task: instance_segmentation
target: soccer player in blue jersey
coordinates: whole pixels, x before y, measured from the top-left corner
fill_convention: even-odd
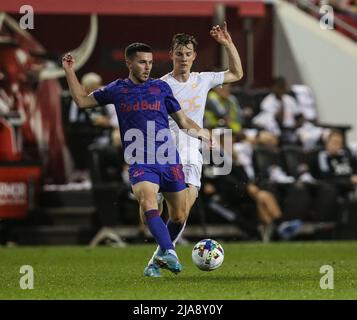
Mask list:
[[[142,217],[164,254],[156,257],[155,262],[157,267],[165,268],[174,273],[178,273],[183,269],[179,261],[167,227],[161,217],[157,202],[157,193],[162,192],[168,205],[170,220],[175,221],[186,211],[186,188],[182,167],[176,147],[170,135],[168,120],[168,114],[176,121],[180,128],[190,130],[190,134],[194,137],[208,141],[210,138],[208,132],[200,128],[194,121],[187,117],[174,97],[168,84],[159,79],[155,80],[149,77],[153,62],[152,48],[147,45],[140,43],[133,43],[125,49],[126,64],[129,70],[129,78],[116,80],[106,86],[88,95],[81,86],[74,71],[75,59],[68,53],[63,58],[62,63],[72,97],[80,108],[89,108],[101,105],[114,104],[117,112],[125,158],[129,166],[129,174],[133,192],[139,203],[142,213]]]

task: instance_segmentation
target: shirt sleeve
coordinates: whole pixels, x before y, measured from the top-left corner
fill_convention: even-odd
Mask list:
[[[107,108],[108,115],[110,118],[110,123],[113,128],[117,128],[119,127],[118,118],[117,120],[117,115],[115,107],[115,105],[111,104],[107,105],[106,106],[106,110]]]
[[[209,89],[211,89],[222,85],[224,81],[224,71],[220,72],[202,72],[201,75],[207,82]]]
[[[274,95],[272,94],[268,94],[270,95],[265,96],[263,100],[261,101],[260,108],[263,112],[264,111],[271,113],[275,113],[277,109],[276,104],[277,106],[277,103]]]
[[[93,93],[94,98],[95,98],[99,105],[103,105],[112,104],[114,103],[113,98],[113,90],[116,85],[116,81],[113,82],[102,88],[95,90]]]
[[[165,103],[168,114],[171,114],[181,110],[181,107],[179,103],[175,97],[174,96],[172,91],[170,87],[167,83],[163,82],[162,82],[163,83],[162,85],[164,89],[166,94],[165,97]]]

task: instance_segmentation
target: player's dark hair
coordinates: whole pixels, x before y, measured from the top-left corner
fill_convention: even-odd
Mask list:
[[[284,77],[276,77],[274,78],[273,79],[273,86],[284,87],[286,87],[286,81]]]
[[[329,134],[327,138],[327,141],[331,139],[334,136],[340,136],[344,141],[344,135],[342,131],[338,129],[332,129]]]
[[[192,43],[194,52],[196,52],[197,46],[198,45],[197,41],[194,36],[188,34],[182,33],[178,33],[173,36],[170,50],[172,51],[178,46],[182,45],[187,47],[190,43],[191,45]]]
[[[152,53],[152,49],[149,45],[142,43],[132,43],[125,48],[125,58],[131,60],[137,52],[143,52]]]

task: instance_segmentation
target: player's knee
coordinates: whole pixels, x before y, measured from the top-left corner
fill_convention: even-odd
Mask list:
[[[194,204],[194,200],[193,202],[187,202],[185,208],[185,214],[186,218],[188,217],[192,208]]]
[[[139,204],[144,214],[147,210],[157,209],[157,202],[155,197],[144,197],[139,200]]]
[[[196,187],[195,186],[191,186],[187,189],[186,202],[186,208],[187,216],[193,206],[196,200],[198,195],[198,191]]]
[[[178,224],[183,224],[186,220],[185,212],[181,212],[183,213],[180,215],[176,215],[170,218],[173,223]]]

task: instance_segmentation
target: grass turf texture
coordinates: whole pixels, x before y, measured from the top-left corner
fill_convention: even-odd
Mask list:
[[[193,245],[179,246],[177,250],[184,268],[182,273],[176,276],[166,270],[162,270],[163,278],[143,278],[143,269],[155,246],[151,245],[133,245],[126,248],[116,248],[100,247],[93,249],[85,247],[34,247],[0,248],[0,299],[159,299],[192,299],[196,300],[213,299],[357,299],[357,242],[294,242],[265,244],[257,243],[222,243],[225,253],[225,260],[220,268],[211,272],[200,271],[191,261],[191,250]],[[21,276],[20,269],[21,265],[31,265],[34,270],[34,290],[24,290],[20,288],[19,283]],[[320,280],[323,275],[319,272],[322,265],[331,265],[334,269],[334,290],[320,290]]]

